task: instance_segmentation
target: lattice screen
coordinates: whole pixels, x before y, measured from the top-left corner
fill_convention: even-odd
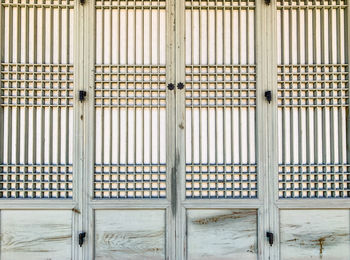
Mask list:
[[[228,1],[224,0],[213,1],[185,0],[186,67],[186,198],[257,198],[257,171],[255,153],[256,72],[255,63],[255,2],[250,0],[239,1],[233,0]]]
[[[95,83],[96,150],[95,157],[94,192],[95,198],[165,198],[166,194],[166,51],[166,0],[134,1],[109,1],[97,0],[95,5],[96,11],[96,50]]]
[[[277,2],[278,46],[279,58],[278,75],[278,88],[279,156],[279,198],[344,198],[350,196],[350,175],[347,157],[347,117],[349,101],[349,72],[347,53],[348,46],[347,35],[348,22],[346,18],[348,1],[333,0],[329,1],[281,1]]]
[[[72,198],[73,180],[72,156],[73,116],[73,31],[74,1],[66,0],[38,0],[34,1],[16,0],[2,0],[1,5],[1,34],[2,48],[1,52],[0,123],[0,198]]]

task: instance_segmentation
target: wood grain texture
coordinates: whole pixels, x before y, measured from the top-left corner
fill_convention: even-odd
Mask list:
[[[152,260],[165,259],[165,210],[97,210],[95,214],[95,259],[106,260],[111,260],[118,259],[129,260],[148,259]]]
[[[257,210],[215,210],[187,210],[187,230],[188,236],[187,240],[188,250],[188,259],[193,260],[223,260],[227,259],[234,260],[248,260],[257,259]]]
[[[72,237],[72,212],[65,210],[3,210],[1,213],[1,260],[18,260],[22,259],[29,260],[65,260],[72,259],[71,251]]]
[[[349,224],[350,218],[349,210],[282,210],[280,214],[280,220],[281,224],[280,228],[281,258],[283,260],[302,260],[311,259],[334,260],[341,260],[350,259],[350,245],[349,236],[350,228]]]

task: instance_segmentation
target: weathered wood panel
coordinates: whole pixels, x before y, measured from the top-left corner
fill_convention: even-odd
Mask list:
[[[283,210],[280,215],[281,227],[280,225],[281,247],[281,260],[302,260],[311,259],[334,260],[341,260],[350,259],[350,248],[349,233],[350,229],[349,225],[350,215],[348,210]]]
[[[145,259],[156,260],[165,258],[165,211],[161,210],[97,210],[95,214],[95,246],[96,252],[95,259],[108,260],[117,259],[130,260]]]
[[[224,210],[188,210],[187,215],[187,224],[188,236],[187,240],[188,250],[188,259],[193,260],[207,260],[211,259],[220,260],[228,259],[233,260],[246,260],[257,259],[257,210]]]
[[[64,260],[72,259],[71,253],[72,233],[72,212],[65,210],[5,210],[1,212],[1,260],[22,260]]]

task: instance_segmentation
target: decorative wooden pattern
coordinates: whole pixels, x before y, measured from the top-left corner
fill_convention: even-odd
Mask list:
[[[350,258],[350,210],[282,210],[280,214],[280,228],[281,260],[304,260],[308,259],[331,260],[344,260]]]
[[[137,0],[115,1],[98,0],[95,4],[96,20],[96,29],[95,92],[94,98],[95,108],[95,156],[94,197],[98,199],[137,199],[141,198],[154,199],[166,197],[166,148],[167,144],[166,135],[166,57],[166,0],[141,1]]]
[[[74,68],[73,64],[74,6],[74,0],[39,0],[35,1],[18,0],[14,1],[1,1],[1,24],[0,37],[1,41],[0,66],[0,199],[73,199],[73,138]]]
[[[279,198],[348,198],[350,194],[350,175],[346,144],[347,136],[347,117],[349,105],[349,91],[348,40],[347,0],[323,0],[307,1],[295,0],[289,1],[277,0],[277,23],[278,95],[278,134],[279,156]]]
[[[248,260],[257,259],[257,210],[247,210],[227,209],[221,210],[217,209],[207,210],[191,210],[187,210],[187,247],[189,260],[218,260],[241,259]]]
[[[234,0],[202,1],[194,0],[185,0],[185,63],[186,149],[186,198],[233,198],[237,199],[246,198],[253,199],[258,197],[258,185],[256,155],[256,123],[256,78],[255,55],[255,0],[249,0],[240,1]]]
[[[1,247],[0,255],[1,259],[8,260],[26,259],[27,260],[68,260],[72,259],[72,210],[3,210],[1,213]]]
[[[126,260],[147,259],[152,260],[165,259],[165,210],[97,210],[95,213],[95,227],[96,231],[95,236],[95,260],[114,260],[121,259]]]

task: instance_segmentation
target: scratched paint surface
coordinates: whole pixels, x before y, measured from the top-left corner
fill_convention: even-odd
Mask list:
[[[233,260],[248,260],[257,259],[257,214],[256,210],[219,210],[216,209],[212,210],[187,210],[187,228],[188,236],[187,240],[188,252],[188,259],[193,260],[224,260],[228,259]]]
[[[350,259],[350,248],[349,233],[350,229],[349,225],[350,215],[348,210],[282,210],[280,216],[281,225],[280,230],[281,242],[281,260],[302,260],[311,259],[334,260],[341,260]]]
[[[106,260],[114,260],[118,259],[129,260],[140,260],[144,259],[153,260],[165,259],[165,212],[162,210],[97,210],[95,214],[95,231],[96,229],[95,238],[95,259]]]
[[[3,210],[1,213],[1,260],[65,260],[72,259],[71,253],[72,235],[71,231],[72,227],[72,211],[62,210]]]

